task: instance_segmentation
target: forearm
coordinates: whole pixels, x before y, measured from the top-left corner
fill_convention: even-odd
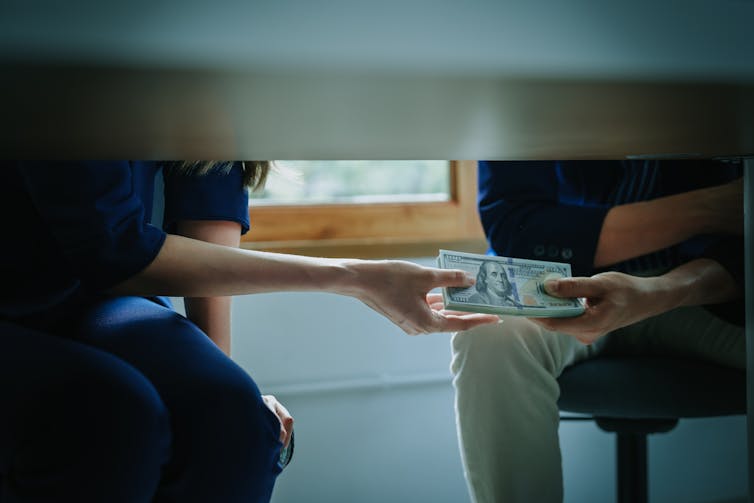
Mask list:
[[[612,271],[598,274],[594,276],[566,278],[546,283],[547,291],[555,296],[567,298],[586,298],[585,311],[583,315],[571,318],[559,318],[537,319],[533,321],[548,329],[573,335],[583,343],[590,344],[605,334],[679,307],[719,303],[732,300],[741,294],[730,274],[716,261],[709,259],[695,259],[663,275],[654,277],[638,277]]]
[[[231,338],[231,295],[278,290],[314,290],[327,283],[330,268],[327,261],[307,260],[298,257],[277,255],[246,251],[238,249],[240,241],[240,226],[233,222],[217,221],[180,221],[175,230],[181,235],[169,235],[154,261],[142,271],[114,288],[113,293],[124,295],[153,295],[158,294],[185,297],[186,316],[208,335],[226,354],[230,354]],[[337,282],[330,280],[334,288]]]
[[[168,235],[157,257],[142,271],[111,289],[112,293],[120,295],[165,295],[189,297],[215,297],[281,291],[327,291],[335,293],[349,293],[354,286],[345,260],[313,258],[253,251],[218,245],[176,235]]]
[[[697,259],[678,267],[663,275],[652,278],[646,278],[652,291],[651,302],[655,304],[660,313],[677,307],[723,303],[739,297],[742,293],[736,283],[727,270],[714,260],[706,259]]]
[[[709,187],[652,200],[613,207],[605,216],[595,252],[594,267],[604,267],[678,244],[696,235],[708,233],[715,234],[742,234],[742,183],[740,179],[724,185]]]
[[[672,246],[701,233],[708,224],[707,216],[695,197],[695,191],[656,199],[612,207],[605,217],[595,253],[594,266],[598,268],[611,265]]]
[[[477,314],[463,315],[442,312],[430,304],[428,295],[431,290],[441,287],[469,288],[475,282],[464,270],[454,269],[446,270],[421,266],[407,261],[384,260],[380,261],[317,258],[260,252],[213,244],[176,235],[168,235],[155,259],[145,269],[110,290],[117,295],[171,295],[187,297],[217,297],[269,292],[298,291],[317,291],[352,296],[389,319],[408,334],[467,330],[476,326],[497,321],[497,317]]]

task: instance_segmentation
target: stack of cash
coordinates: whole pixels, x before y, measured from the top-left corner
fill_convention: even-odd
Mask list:
[[[477,279],[476,284],[469,288],[443,288],[443,296],[446,309],[473,312],[504,315],[517,315],[529,317],[573,317],[584,313],[584,305],[581,299],[552,297],[545,292],[543,284],[546,280],[572,276],[570,264],[542,261],[482,255],[443,250],[439,250],[438,267],[446,269],[459,269],[465,271]]]

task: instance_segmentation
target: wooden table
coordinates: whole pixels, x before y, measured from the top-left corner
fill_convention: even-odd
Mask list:
[[[502,159],[623,158],[629,155],[739,156],[754,154],[754,83],[695,83],[665,81],[434,76],[418,74],[284,72],[270,73],[109,68],[108,67],[0,66],[0,102],[4,114],[0,126],[0,151],[7,157],[60,157],[250,159]]]

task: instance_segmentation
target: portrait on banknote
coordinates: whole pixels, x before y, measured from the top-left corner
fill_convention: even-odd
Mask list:
[[[484,260],[480,264],[477,274],[475,288],[476,292],[468,298],[468,302],[476,304],[485,304],[503,306],[519,306],[518,293],[510,280],[503,264],[492,260]]]

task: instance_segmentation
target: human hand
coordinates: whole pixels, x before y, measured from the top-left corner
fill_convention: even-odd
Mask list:
[[[473,313],[462,311],[446,310],[442,293],[428,293],[426,296],[426,301],[430,308],[449,319],[472,320],[476,323],[480,324],[495,323],[500,323],[501,321],[500,317],[496,315],[489,315],[477,313]]]
[[[642,278],[616,272],[606,272],[590,277],[563,278],[545,281],[545,288],[550,295],[565,298],[586,298],[585,312],[581,315],[571,318],[531,318],[532,321],[550,330],[572,335],[585,344],[590,344],[609,332],[660,313],[664,310],[660,301],[659,278]]]
[[[359,283],[361,288],[354,295],[367,305],[387,318],[397,325],[407,334],[414,335],[426,333],[464,331],[480,325],[499,322],[498,316],[473,313],[464,313],[444,310],[439,294],[429,294],[431,289],[448,286],[467,288],[474,284],[475,279],[470,277],[463,271],[424,267],[406,261],[358,261],[349,266],[361,276]]]
[[[277,400],[273,395],[261,395],[265,404],[277,417],[280,422],[280,435],[279,439],[285,449],[289,444],[292,436],[294,420],[286,408],[281,404]]]

